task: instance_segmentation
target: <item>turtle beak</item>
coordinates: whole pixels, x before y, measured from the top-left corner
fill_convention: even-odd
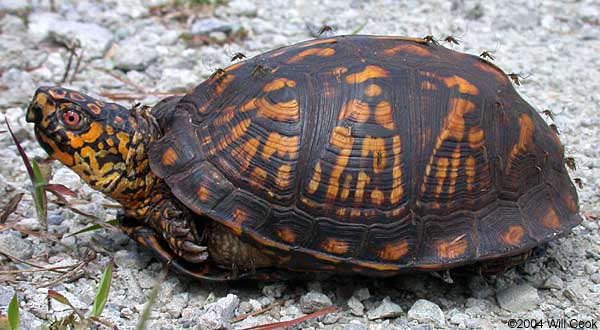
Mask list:
[[[31,123],[35,123],[39,122],[40,116],[42,116],[42,108],[39,103],[38,101],[40,97],[41,94],[45,94],[44,91],[47,90],[47,87],[41,87],[36,90],[32,99],[32,100],[27,109],[26,116],[26,121]]]

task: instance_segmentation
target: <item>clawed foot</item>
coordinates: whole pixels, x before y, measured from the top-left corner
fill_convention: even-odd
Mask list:
[[[173,222],[167,220],[169,230],[164,230],[162,234],[164,238],[168,243],[170,247],[178,256],[191,263],[199,263],[205,261],[208,257],[207,247],[198,245],[194,237],[189,229],[179,226]]]

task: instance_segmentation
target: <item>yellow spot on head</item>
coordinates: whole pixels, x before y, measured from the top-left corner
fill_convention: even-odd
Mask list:
[[[367,65],[361,72],[350,74],[345,78],[346,82],[350,84],[357,84],[362,83],[369,79],[378,78],[383,78],[389,76],[389,72],[381,67],[373,65]]]

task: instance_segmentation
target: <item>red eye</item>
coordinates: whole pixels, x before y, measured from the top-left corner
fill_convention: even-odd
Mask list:
[[[71,110],[67,110],[63,115],[63,121],[66,125],[71,126],[77,126],[80,122],[80,115],[77,113]]]

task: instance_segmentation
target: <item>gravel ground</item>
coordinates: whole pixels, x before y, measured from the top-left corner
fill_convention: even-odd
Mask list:
[[[270,49],[314,37],[323,23],[332,26],[336,35],[353,33],[421,36],[432,34],[440,39],[450,34],[462,40],[452,48],[475,54],[492,50],[496,63],[507,72],[521,73],[525,78],[518,89],[529,102],[540,109],[551,109],[568,154],[577,160],[577,168],[571,175],[582,179],[584,188],[579,189],[582,212],[588,219],[569,236],[549,244],[544,254],[495,278],[468,276],[455,278],[452,285],[430,275],[404,276],[392,279],[336,278],[317,281],[278,283],[199,284],[171,273],[164,281],[147,329],[237,329],[296,318],[332,305],[339,311],[295,326],[300,329],[483,329],[506,328],[508,319],[571,319],[600,321],[600,232],[598,222],[600,211],[598,106],[600,102],[600,3],[596,0],[566,1],[416,1],[324,1],[312,4],[298,0],[235,0],[212,6],[174,7],[171,0],[54,1],[54,8],[45,0],[0,0],[0,119],[7,118],[31,158],[46,155],[34,140],[31,126],[25,123],[24,110],[36,86],[61,83],[70,57],[66,46],[81,45],[83,56],[76,75],[73,68],[63,85],[90,93],[145,93],[121,102],[154,104],[160,97],[147,92],[173,92],[186,90],[209,76],[216,68],[226,66],[237,51],[252,56]],[[15,290],[21,303],[22,329],[36,329],[69,313],[65,306],[47,300],[47,289],[59,290],[76,308],[89,309],[102,270],[113,255],[117,263],[110,297],[102,317],[122,329],[133,329],[162,266],[145,251],[116,230],[100,230],[56,241],[58,236],[89,226],[91,220],[51,203],[49,211],[49,234],[41,234],[28,190],[31,186],[24,167],[8,135],[0,133],[0,175],[0,209],[16,194],[26,193],[16,211],[8,217],[7,225],[18,225],[21,230],[0,230],[0,249],[32,262],[55,266],[75,264],[89,256],[96,256],[83,268],[65,276],[47,271],[0,276],[0,313],[4,313]],[[103,205],[111,202],[81,183],[77,176],[55,163],[53,182],[65,184],[78,193],[78,208],[104,219],[112,219],[115,211]],[[0,270],[26,270],[32,267],[0,257]],[[270,310],[235,323],[232,319],[270,306]]]

